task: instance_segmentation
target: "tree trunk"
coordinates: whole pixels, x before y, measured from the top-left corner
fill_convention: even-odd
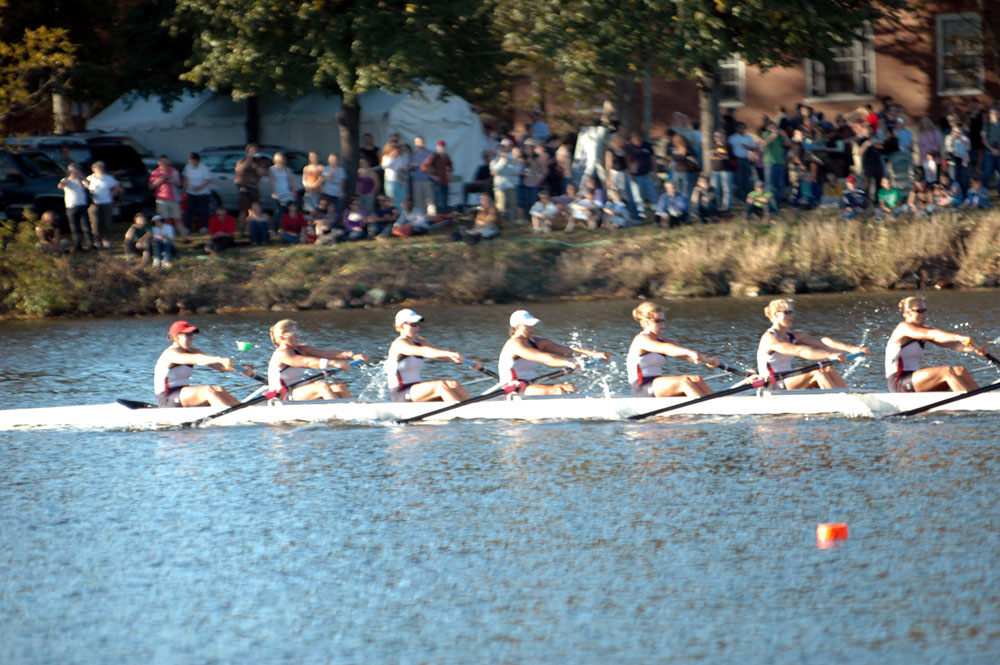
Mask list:
[[[247,143],[259,143],[260,139],[260,122],[259,99],[256,95],[246,98],[246,107],[245,130]]]
[[[636,122],[635,93],[635,82],[633,78],[623,78],[618,80],[616,86],[618,94],[618,119],[619,125],[627,134],[634,130]]]
[[[653,110],[652,95],[652,77],[648,72],[644,75],[643,84],[642,124],[642,135],[644,140],[649,141],[652,124],[652,114]]]
[[[70,101],[66,96],[57,92],[52,94],[53,126],[53,134],[63,134],[70,131],[73,122]]]
[[[344,192],[349,196],[354,190],[357,178],[358,160],[358,147],[360,143],[360,106],[357,99],[350,103],[345,99],[338,117],[339,131],[340,135],[341,163],[347,173],[347,181]]]
[[[718,71],[702,72],[697,81],[699,98],[699,119],[702,138],[702,174],[711,177],[711,161],[710,156],[714,144],[713,133],[719,126],[719,80]]]

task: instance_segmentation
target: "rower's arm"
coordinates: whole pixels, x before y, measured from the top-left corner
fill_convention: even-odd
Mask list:
[[[275,351],[274,356],[277,357],[280,363],[287,366],[307,368],[311,369],[324,370],[330,367],[331,365],[342,370],[349,370],[350,366],[347,362],[336,360],[332,362],[330,357],[326,355],[320,355],[312,352],[317,350],[307,346],[298,347],[300,353],[294,354],[290,353],[285,349],[279,349]]]
[[[839,359],[841,352],[835,351],[813,346],[807,343],[810,340],[818,342],[814,337],[799,333],[795,336],[800,343],[781,342],[773,338],[764,341],[764,350],[794,356],[806,360],[826,360]]]
[[[421,344],[414,344],[408,341],[402,339],[395,341],[396,350],[408,355],[422,357],[430,359],[446,359],[456,363],[461,363],[464,359],[461,353],[454,351],[446,350],[431,346],[421,337]]]
[[[682,357],[695,364],[705,364],[711,366],[718,366],[718,361],[716,358],[704,355],[695,350],[684,347],[670,341],[659,341],[643,335],[640,342],[640,349],[644,351],[658,353],[673,357]]]
[[[235,371],[236,369],[231,358],[205,354],[196,349],[189,352],[181,349],[168,349],[169,355],[168,357],[171,364],[185,364],[209,367],[217,370],[226,372]]]
[[[306,345],[300,345],[299,349],[308,355],[331,360],[358,360],[366,362],[370,359],[366,354],[353,352],[349,350],[319,349]]]
[[[544,364],[548,366],[557,367],[576,368],[575,362],[566,358],[572,355],[572,350],[544,339],[536,339],[539,348],[535,348],[519,339],[510,340],[517,348],[516,355],[527,360]],[[563,352],[547,350],[551,347],[556,347],[565,351]]]
[[[868,347],[857,346],[841,342],[829,337],[822,337],[819,341],[826,347],[832,350],[841,351],[848,354],[861,353],[869,356],[869,351]]]
[[[584,356],[602,359],[606,361],[610,359],[610,354],[606,352],[585,349],[580,347],[564,346],[544,338],[536,338],[535,340],[540,350],[556,355],[565,357],[580,356]]]

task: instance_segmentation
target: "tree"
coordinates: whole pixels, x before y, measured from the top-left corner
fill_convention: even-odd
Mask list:
[[[41,26],[33,29],[25,29],[19,41],[0,41],[0,123],[14,113],[36,106],[47,101],[50,95],[64,83],[76,61],[75,56],[77,48],[69,39],[68,32],[64,29]],[[7,4],[6,0],[0,0],[0,26],[3,26]]]
[[[436,82],[452,92],[472,98],[488,93],[506,56],[490,29],[490,6],[483,0],[426,0],[422,2],[344,0],[271,3],[264,0],[179,0],[175,24],[200,27],[195,34],[193,65],[183,77],[194,83],[230,93],[236,100],[275,92],[287,98],[312,91],[343,94],[343,109],[340,121],[342,156],[349,173],[353,173],[359,141],[359,95],[374,88],[400,92],[420,81]]]

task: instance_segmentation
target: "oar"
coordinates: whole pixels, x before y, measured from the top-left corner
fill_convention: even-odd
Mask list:
[[[273,391],[268,391],[261,395],[227,408],[194,421],[181,423],[181,428],[191,428],[198,427],[209,421],[245,408],[268,400],[279,395]],[[329,378],[339,370],[335,368],[330,368],[318,374],[306,377],[290,384],[286,388],[289,393],[298,387]],[[362,360],[354,360],[349,363],[353,368],[361,364]]]
[[[721,397],[739,393],[750,389],[759,388],[776,382],[782,379],[804,374],[829,366],[840,361],[834,360],[824,360],[800,368],[776,374],[772,377],[763,377],[732,388],[689,400],[675,405],[660,408],[646,412],[629,416],[629,420],[640,420],[654,415],[687,407]],[[846,359],[853,359],[864,354],[849,354]]]
[[[749,378],[756,373],[752,371],[738,366],[731,365],[721,362],[718,363],[717,368],[729,373],[735,375],[745,378]]]
[[[574,372],[578,367],[571,368],[562,368],[556,371],[548,373],[531,380],[518,380],[507,383],[494,390],[482,394],[463,401],[452,403],[440,408],[421,414],[396,421],[399,425],[417,421],[473,403],[483,401],[519,390],[522,386],[543,381]]]
[[[899,417],[906,417],[922,413],[932,409],[958,401],[979,394],[995,390],[1000,388],[1000,380],[998,382],[986,385],[927,405],[909,410],[887,415],[886,418]]]
[[[463,362],[470,367],[490,377],[495,379],[499,379],[499,375],[481,364],[478,368],[475,365],[474,361],[467,359]]]
[[[133,410],[151,408],[157,408],[157,405],[140,401],[131,400],[119,398],[115,401],[121,405]]]
[[[1000,361],[990,353],[984,353],[983,356],[990,362],[999,368],[1000,368]]]

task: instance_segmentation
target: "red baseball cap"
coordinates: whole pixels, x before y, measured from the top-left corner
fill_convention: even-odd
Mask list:
[[[446,143],[444,140],[440,140],[438,141],[437,142],[437,146],[444,147],[446,147]]]
[[[174,322],[170,327],[168,335],[175,336],[179,334],[188,334],[200,332],[198,328],[183,320],[179,320]]]

